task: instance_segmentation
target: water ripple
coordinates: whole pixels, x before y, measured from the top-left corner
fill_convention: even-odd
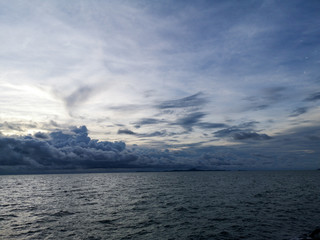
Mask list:
[[[112,239],[224,239],[229,240],[290,239],[312,231],[320,223],[318,219],[320,202],[320,173],[316,171],[302,172],[186,172],[164,173],[121,173],[99,174],[49,175],[10,176],[0,176],[1,185],[0,200],[0,239],[14,240],[55,239],[89,239],[93,240]]]

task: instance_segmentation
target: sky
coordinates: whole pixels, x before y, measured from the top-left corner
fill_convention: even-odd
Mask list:
[[[311,0],[267,1],[165,1],[116,1],[48,0],[12,1],[0,0],[0,173],[64,171],[166,170],[170,169],[241,170],[320,169],[320,2]]]

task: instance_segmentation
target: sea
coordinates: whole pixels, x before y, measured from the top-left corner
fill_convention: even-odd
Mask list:
[[[158,239],[183,239],[270,240],[298,239],[308,234],[320,225],[320,171],[188,171],[184,172],[149,172],[74,174],[19,175],[0,175],[0,239],[6,240],[65,239],[81,239],[85,240]]]

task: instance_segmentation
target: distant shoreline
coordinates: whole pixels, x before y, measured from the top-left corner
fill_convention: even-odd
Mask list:
[[[84,170],[70,171],[66,170],[46,171],[32,171],[10,172],[0,172],[0,176],[11,175],[43,175],[66,174],[92,174],[115,173],[165,173],[186,172],[274,172],[285,171],[289,172],[298,171],[320,171],[320,169],[309,169],[311,170],[303,169],[291,169],[293,170],[285,169],[274,169],[276,170],[264,169],[245,170],[239,169],[237,170],[218,169],[202,169],[193,168],[189,169],[165,169],[161,170],[147,169],[106,169],[102,170],[98,169]]]

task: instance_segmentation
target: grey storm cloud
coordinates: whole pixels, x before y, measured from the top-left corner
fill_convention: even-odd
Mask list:
[[[156,106],[161,109],[179,108],[198,107],[203,105],[207,103],[207,99],[204,98],[204,94],[201,92],[200,92],[193,95],[183,98],[175,100],[171,100],[165,101]]]
[[[37,133],[33,136],[17,137],[0,137],[0,172],[4,172],[11,169],[30,170],[75,169],[88,169],[103,168],[126,167],[130,167],[138,157],[126,151],[126,146],[124,142],[112,142],[95,140],[88,137],[88,132],[87,127],[83,126],[78,128],[74,127],[66,131],[56,131],[52,132],[47,136],[41,133]]]

